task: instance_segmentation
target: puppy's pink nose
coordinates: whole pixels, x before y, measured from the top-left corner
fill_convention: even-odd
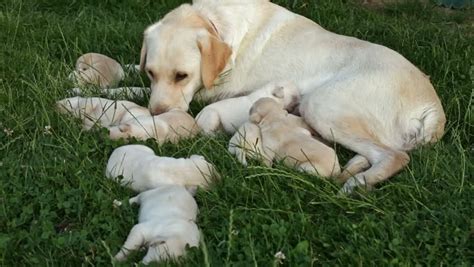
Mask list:
[[[164,113],[168,110],[165,108],[161,107],[157,107],[153,109],[151,109],[151,114],[154,115],[158,115],[162,113]]]

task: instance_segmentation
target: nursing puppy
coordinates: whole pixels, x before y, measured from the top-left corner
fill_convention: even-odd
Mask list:
[[[261,132],[262,146],[265,157],[268,161],[267,164],[270,165],[272,159],[282,159],[285,164],[289,166],[296,166],[300,170],[311,173],[315,173],[323,177],[332,177],[340,174],[340,168],[337,156],[334,150],[330,147],[312,137],[310,131],[298,125],[294,119],[288,118],[288,113],[283,109],[282,105],[270,98],[262,98],[253,105],[250,112],[250,121],[258,125]]]
[[[122,79],[126,76],[122,67],[116,60],[104,55],[96,53],[87,53],[78,58],[76,62],[75,71],[72,72],[69,78],[75,82],[80,86],[89,85],[96,85],[103,89],[117,86]]]
[[[251,122],[246,122],[240,127],[230,140],[228,148],[229,153],[236,156],[237,159],[242,165],[247,166],[247,159],[254,159],[262,161],[270,167],[272,160],[265,157],[265,153],[263,153],[262,141],[262,137],[261,132],[259,126]],[[294,126],[298,128],[302,128],[307,130],[315,138],[319,138],[319,135],[311,128],[304,121],[301,117],[291,114],[287,114],[286,119],[290,122],[289,124]]]
[[[199,127],[207,134],[211,134],[222,128],[227,134],[234,134],[241,125],[248,121],[249,117],[249,111],[252,105],[259,99],[265,97],[269,97],[284,104],[285,109],[292,110],[299,101],[299,91],[293,83],[288,82],[284,83],[271,83],[256,91],[246,96],[227,99],[208,105],[196,116],[196,121]]]
[[[213,177],[218,175],[213,165],[206,161],[204,157],[199,155],[193,155],[189,158],[173,158],[156,156],[153,150],[147,146],[139,145],[125,145],[114,150],[109,159],[106,169],[106,177],[115,180],[120,176],[124,178],[119,182],[124,186],[128,187],[137,192],[142,192],[164,184],[171,184],[192,187],[198,186],[203,188],[207,188]]]
[[[267,163],[272,161],[267,160],[263,158],[264,156],[262,144],[262,138],[260,129],[257,125],[250,122],[247,122],[242,125],[232,137],[229,142],[228,150],[230,154],[235,155],[237,159],[242,165],[247,166],[247,159],[259,159],[264,161]]]
[[[146,140],[152,138],[156,140],[158,144],[162,144],[168,141],[174,143],[176,143],[182,139],[192,138],[199,133],[199,129],[196,124],[195,120],[186,112],[178,110],[171,110],[171,111],[155,116],[146,116],[136,117],[127,121],[122,122],[121,124],[114,127],[109,127],[109,135],[112,140],[127,139],[133,137],[139,140]]]
[[[358,186],[370,186],[385,180],[402,170],[410,161],[407,152],[421,145],[436,142],[443,136],[446,119],[441,103],[428,77],[400,54],[386,47],[328,31],[316,23],[267,0],[203,0],[182,5],[170,12],[162,19],[145,30],[140,63],[141,69],[146,72],[151,82],[151,93],[149,107],[154,115],[175,108],[187,110],[192,99],[197,98],[207,101],[214,101],[249,94],[271,81],[294,81],[302,96],[299,112],[307,123],[326,140],[338,143],[357,154],[348,164],[346,168],[351,174],[341,191],[349,194]]]
[[[151,116],[149,110],[134,103],[129,101],[120,101],[94,97],[73,97],[71,98],[67,98],[56,102],[56,106],[59,112],[66,114],[68,113],[74,116],[74,117],[82,119],[83,123],[83,128],[86,130],[90,130],[95,124],[103,127],[107,127],[121,124],[122,122],[129,121],[138,117],[145,116]]]
[[[130,252],[137,250],[144,245],[148,250],[142,261],[145,264],[156,261],[157,262],[169,259],[176,258],[185,254],[186,244],[190,247],[199,247],[200,233],[195,222],[198,210],[197,205],[193,197],[184,187],[176,185],[160,185],[154,189],[146,191],[131,199],[130,204],[136,203],[140,205],[139,219],[139,223],[132,228],[125,242],[120,251],[116,254],[115,259],[119,261],[125,261]]]

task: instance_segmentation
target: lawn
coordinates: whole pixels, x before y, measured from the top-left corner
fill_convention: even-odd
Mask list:
[[[444,106],[448,120],[445,137],[434,146],[419,148],[411,153],[411,162],[405,170],[369,193],[361,193],[351,197],[339,197],[337,184],[278,165],[271,170],[254,162],[247,168],[242,167],[226,150],[229,137],[221,135],[215,138],[199,137],[174,145],[166,144],[160,147],[151,141],[146,142],[157,154],[177,157],[200,153],[216,165],[223,179],[207,192],[199,191],[196,197],[200,208],[198,223],[204,236],[200,248],[191,250],[181,264],[189,266],[220,266],[279,265],[274,256],[280,250],[286,257],[284,264],[292,266],[324,265],[328,266],[369,265],[473,266],[474,262],[474,151],[473,140],[474,36],[472,11],[447,11],[434,6],[414,3],[372,7],[349,1],[331,0],[279,0],[280,4],[317,22],[327,29],[385,45],[401,53],[431,77]],[[53,107],[56,100],[66,97],[68,88],[73,86],[66,78],[75,61],[82,53],[97,52],[112,56],[123,63],[138,63],[142,33],[145,27],[182,2],[169,0],[33,0],[2,0],[0,8],[0,266],[41,266],[112,265],[112,257],[119,249],[137,218],[137,208],[125,204],[118,209],[112,206],[113,199],[125,201],[135,194],[104,178],[106,162],[112,150],[125,143],[107,140],[106,130],[83,132],[78,121],[56,113]],[[127,79],[122,85],[148,85],[148,79],[137,75]],[[337,146],[342,165],[350,158],[351,153]],[[137,252],[128,263],[141,260],[143,252]],[[198,112],[201,105],[193,103],[192,114]],[[138,103],[146,103],[147,99],[138,99]]]

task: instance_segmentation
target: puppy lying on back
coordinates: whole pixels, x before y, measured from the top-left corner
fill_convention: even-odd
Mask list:
[[[189,158],[178,158],[162,157],[156,156],[153,150],[147,146],[139,145],[127,145],[115,149],[109,158],[106,170],[106,178],[117,179],[121,174],[123,177],[121,184],[130,188],[135,191],[140,192],[151,189],[163,184],[172,184],[191,187],[190,188],[199,186],[205,188],[209,185],[214,175],[218,176],[213,165],[206,161],[204,157],[199,155],[193,155]]]
[[[124,71],[121,65],[116,60],[104,55],[96,53],[87,53],[78,58],[76,62],[75,71],[68,77],[80,86],[89,85],[96,85],[103,89],[117,86],[121,80],[125,77]]]
[[[152,190],[146,191],[131,199],[130,204],[135,203],[140,204],[139,221],[131,230],[125,242],[120,251],[116,254],[115,259],[119,261],[125,260],[130,252],[138,249],[143,246],[147,246],[148,250],[142,261],[145,264],[156,261],[160,261],[172,258],[176,258],[185,254],[186,245],[193,247],[198,247],[200,238],[199,230],[195,222],[198,210],[197,205],[193,197],[184,187],[175,185],[162,185]]]
[[[198,134],[199,130],[193,117],[191,117],[188,113],[176,109],[156,116],[143,116],[134,118],[124,122],[117,126],[109,128],[109,135],[112,140],[122,139],[127,139],[133,137],[142,140],[146,140],[152,138],[156,140],[160,145],[167,141],[175,143],[184,138],[191,138]]]
[[[280,83],[270,84],[256,91],[249,95],[245,96],[227,99],[206,106],[196,117],[196,121],[200,128],[203,129],[204,133],[211,134],[221,129],[223,129],[226,133],[231,134],[235,133],[237,129],[249,119],[249,111],[252,105],[259,99],[265,97],[269,97],[283,104],[284,107],[289,110],[293,109],[299,101],[299,94],[298,90],[294,84],[288,82],[286,83]]]
[[[56,106],[61,113],[69,113],[78,118],[83,119],[83,128],[87,130],[91,129],[96,123],[100,126],[107,127],[120,124],[121,123],[142,116],[151,116],[149,110],[134,103],[129,101],[120,101],[94,97],[87,98],[79,97],[73,97],[71,98],[67,98],[56,102]]]
[[[262,145],[264,154],[264,158],[268,161],[267,164],[271,164],[271,160],[276,159],[282,159],[285,164],[289,166],[295,166],[299,169],[311,173],[316,173],[320,176],[325,177],[337,176],[340,172],[340,168],[337,156],[334,150],[311,136],[311,132],[302,127],[295,119],[288,116],[288,112],[284,110],[282,105],[270,98],[262,98],[253,105],[250,111],[250,121],[258,125],[261,131]]]

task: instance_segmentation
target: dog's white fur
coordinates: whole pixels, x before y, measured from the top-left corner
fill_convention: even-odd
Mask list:
[[[193,197],[184,187],[175,185],[162,185],[154,189],[142,193],[129,200],[131,204],[136,203],[140,205],[139,223],[132,228],[125,242],[120,251],[116,254],[115,259],[119,261],[125,260],[130,252],[138,249],[143,246],[147,247],[148,251],[142,261],[145,265],[151,262],[158,262],[172,258],[176,258],[185,254],[186,244],[190,247],[199,247],[200,233],[195,222],[198,210],[197,205]]]
[[[168,13],[162,20],[146,29],[141,56],[141,68],[147,72],[151,80],[151,96],[149,105],[152,113],[158,113],[174,108],[187,110],[191,99],[196,96],[205,100],[217,100],[246,94],[275,80],[295,81],[302,95],[302,100],[299,110],[305,121],[325,139],[336,142],[357,153],[357,158],[346,167],[351,178],[346,175],[343,180],[349,178],[342,191],[350,192],[358,185],[372,185],[385,180],[406,166],[409,160],[407,152],[419,145],[436,142],[442,137],[446,120],[441,103],[428,77],[402,56],[389,48],[327,31],[312,21],[268,1],[241,1],[233,0],[211,1],[201,0],[191,5],[185,4]]]
[[[162,184],[172,184],[191,187],[198,186],[206,189],[214,177],[218,178],[218,175],[213,165],[205,160],[203,156],[197,155],[193,155],[189,158],[176,158],[156,156],[153,150],[147,146],[139,145],[125,145],[114,150],[109,159],[106,169],[106,177],[116,180],[119,176],[123,177],[120,183],[124,186],[128,187],[135,191],[140,192],[154,188]]]
[[[249,111],[252,105],[259,99],[265,97],[270,97],[278,101],[283,103],[286,109],[293,109],[299,102],[299,91],[293,83],[282,83],[271,83],[256,91],[248,95],[234,98],[225,99],[207,106],[196,116],[196,121],[198,125],[205,133],[210,134],[222,129],[229,134],[234,134],[241,125],[248,121],[249,117]]]
[[[270,98],[262,98],[253,105],[250,112],[250,121],[255,124],[260,128],[261,140],[261,146],[263,150],[264,158],[267,165],[271,165],[271,161],[275,159],[282,159],[285,164],[310,173],[315,173],[323,177],[332,177],[340,174],[340,168],[338,158],[334,150],[313,137],[307,129],[299,126],[301,125],[284,109],[282,105]]]
[[[168,141],[174,143],[176,143],[182,139],[191,138],[199,133],[199,129],[194,119],[186,112],[179,110],[172,110],[156,116],[146,116],[136,117],[126,121],[124,121],[119,125],[109,128],[109,135],[112,140],[122,139],[127,139],[133,137],[139,140],[146,140],[152,138],[156,140],[158,144],[162,144]]]
[[[104,55],[96,53],[88,53],[79,57],[76,62],[75,69],[69,76],[70,79],[80,86],[89,85],[96,85],[103,89],[117,86],[120,81],[124,79],[125,75],[123,68],[116,60]]]
[[[68,113],[74,116],[74,117],[82,119],[83,123],[83,128],[87,130],[91,129],[95,124],[103,127],[108,127],[121,124],[123,122],[129,121],[138,117],[145,116],[151,116],[151,115],[148,109],[140,106],[132,102],[123,100],[119,101],[96,97],[73,97],[57,101],[56,104],[57,109],[62,113]]]

